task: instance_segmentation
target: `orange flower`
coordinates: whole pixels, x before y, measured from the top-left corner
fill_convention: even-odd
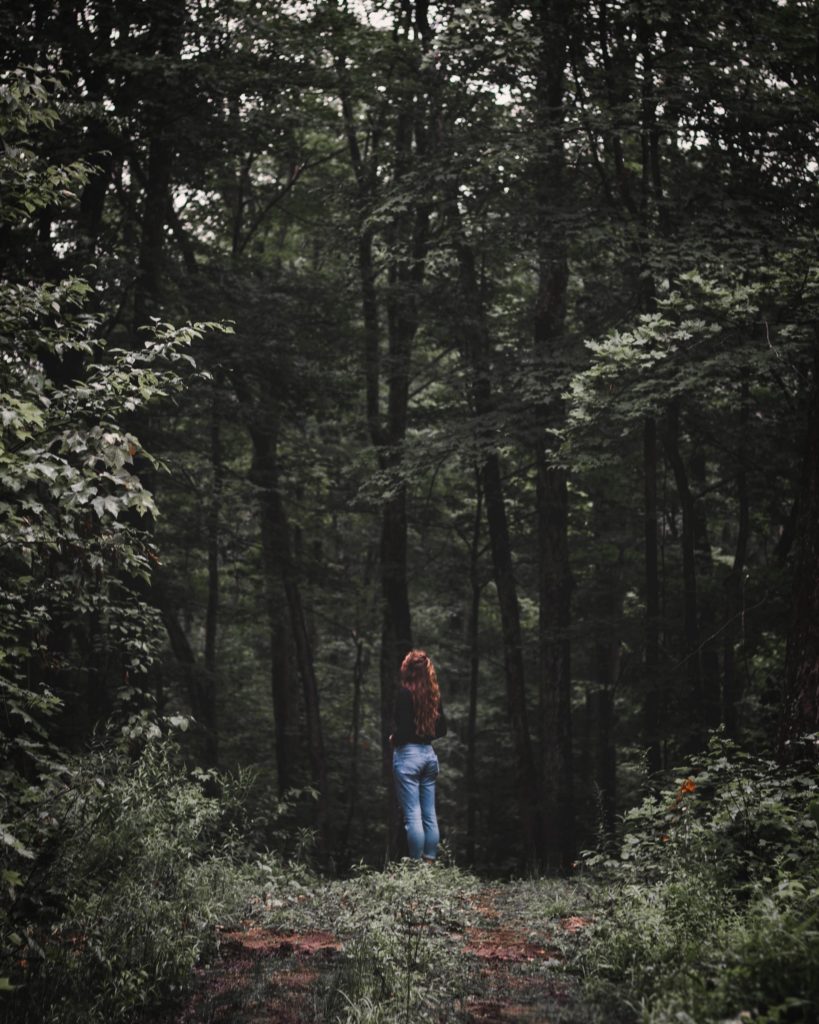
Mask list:
[[[696,789],[696,784],[693,778],[689,777],[684,781],[680,787],[680,792],[685,793],[693,793]]]

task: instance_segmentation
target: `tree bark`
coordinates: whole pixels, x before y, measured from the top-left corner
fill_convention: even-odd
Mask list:
[[[546,430],[560,426],[566,416],[559,396],[540,403],[535,411],[536,440],[535,445],[539,591],[540,775],[546,868],[568,871],[574,858],[574,818],[571,702],[571,650],[570,637],[572,584],[568,545],[568,491],[566,470],[554,465]],[[535,118],[539,151],[535,166],[537,231],[538,288],[534,316],[534,352],[542,380],[561,376],[565,369],[565,320],[568,277],[567,242],[565,228],[564,148],[561,128],[564,116],[564,71],[568,56],[568,8],[564,0],[542,0],[538,6],[539,56],[537,69]]]
[[[736,492],[738,507],[738,523],[736,547],[731,571],[726,581],[728,625],[725,631],[723,673],[722,718],[728,738],[737,739],[739,730],[737,706],[742,690],[736,669],[736,646],[741,642],[744,631],[743,612],[744,574],[750,531],[750,510],[746,467],[747,457],[747,428],[749,417],[749,387],[746,373],[741,382],[739,420],[740,437],[737,458]]]
[[[221,504],[223,473],[220,416],[219,412],[218,385],[214,384],[210,435],[211,447],[212,485],[207,520],[208,593],[205,622],[204,665],[210,726],[208,733],[210,763],[218,763],[218,721],[216,713],[217,669],[217,636],[219,612],[219,551]]]
[[[476,814],[478,798],[476,779],[476,732],[480,660],[479,639],[480,605],[482,587],[480,582],[479,571],[480,538],[482,515],[482,494],[479,474],[476,470],[476,506],[472,540],[470,548],[470,608],[468,628],[468,644],[470,664],[467,737],[466,788],[467,793],[466,856],[468,864],[474,863],[476,846]]]
[[[654,417],[646,417],[643,430],[644,506],[644,547],[646,611],[645,622],[645,655],[644,662],[646,685],[645,723],[649,771],[653,773],[664,767],[663,742],[666,722],[664,685],[660,672],[660,587],[658,557],[657,455],[657,425]]]
[[[215,710],[211,689],[211,680],[198,660],[183,624],[179,622],[178,607],[164,574],[154,573],[151,597],[159,608],[177,664],[181,667],[184,684],[187,691],[193,716],[202,731],[202,757],[205,764],[215,768],[217,755]]]
[[[354,633],[353,638],[355,645],[355,658],[353,668],[353,697],[350,738],[350,759],[348,773],[348,796],[347,811],[343,835],[340,843],[342,868],[349,865],[349,855],[350,837],[358,803],[359,775],[359,757],[362,689],[364,674],[364,641]]]
[[[154,97],[146,122],[150,134],[148,146],[147,178],[143,200],[140,242],[134,296],[134,329],[144,326],[160,307],[164,286],[164,231],[171,202],[171,177],[175,151],[174,138],[168,125],[171,97],[164,91],[159,97]],[[169,62],[179,59],[184,37],[186,10],[185,0],[171,0],[155,9],[150,35],[155,41],[156,53]]]
[[[311,644],[291,550],[291,529],[279,491],[277,447],[277,425],[272,424],[265,428],[251,424],[250,431],[253,448],[252,478],[258,488],[262,515],[263,552],[267,561],[266,572],[271,588],[273,575],[278,576],[283,587],[299,675],[302,685],[307,731],[307,742],[313,784],[317,792],[317,822],[324,855],[328,857],[331,849],[327,811],[328,786],[317,680],[314,669]]]
[[[721,721],[721,683],[718,647],[712,639],[717,633],[717,615],[713,590],[714,565],[703,501],[694,500],[694,541],[697,577],[700,582],[698,598],[698,627],[700,639],[699,656],[699,668],[702,685],[702,716],[706,731],[716,729]],[[701,495],[707,486],[707,466],[705,452],[701,444],[696,443],[689,461],[690,479]]]
[[[571,575],[568,562],[568,499],[566,473],[560,470],[547,468],[545,456],[538,461],[537,511],[538,515],[540,596],[539,608],[540,740],[540,768],[544,838],[545,866],[550,870],[568,871],[574,858],[574,816],[571,695]]]
[[[482,424],[489,421],[494,410],[489,369],[489,341],[483,311],[483,303],[475,269],[474,253],[462,238],[456,244],[460,268],[459,283],[464,313],[459,319],[463,336],[463,347],[470,365],[472,402],[484,455],[480,471],[481,483],[486,504],[486,513],[494,575],[498,596],[503,640],[507,704],[517,764],[521,820],[526,859],[531,866],[539,867],[542,856],[542,832],[539,785],[529,732],[520,614],[498,452]]]
[[[700,749],[705,741],[703,684],[700,666],[700,637],[698,621],[695,522],[694,500],[689,485],[688,475],[679,446],[679,405],[675,399],[668,410],[663,438],[663,447],[674,477],[681,508],[681,542],[683,581],[683,626],[684,638],[682,662],[689,689],[689,698],[692,708],[690,742],[693,749]]]
[[[274,595],[268,595],[268,613],[271,648],[271,697],[274,715],[275,749],[278,795],[282,797],[294,786],[293,755],[297,738],[292,733],[291,664],[287,632]],[[264,554],[266,563],[271,557],[269,551]],[[267,546],[263,537],[263,549]]]
[[[799,498],[795,545],[794,576],[791,618],[786,655],[782,722],[780,730],[779,754],[782,761],[792,761],[803,755],[819,761],[819,743],[805,740],[807,735],[819,732],[819,329],[814,344],[813,378],[808,398],[808,420]]]
[[[614,735],[615,714],[614,709],[614,689],[619,661],[619,649],[614,649],[611,644],[599,643],[595,646],[596,685],[590,695],[592,706],[594,757],[594,769],[595,789],[598,796],[601,829],[608,842],[615,837],[617,797],[617,752]]]

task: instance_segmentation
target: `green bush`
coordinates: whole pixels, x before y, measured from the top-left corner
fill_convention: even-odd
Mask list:
[[[819,779],[815,765],[787,767],[749,755],[716,736],[703,760],[680,773],[670,790],[650,798],[625,816],[626,831],[618,859],[594,854],[585,858],[604,883],[580,958],[589,994],[605,1011],[605,1018],[686,1024],[726,1020],[816,1022],[819,997],[819,833],[816,804]]]
[[[157,1005],[188,983],[193,965],[216,948],[216,924],[240,917],[253,891],[270,882],[277,865],[252,863],[235,824],[231,824],[241,806],[246,780],[237,782],[184,771],[174,742],[149,725],[134,729],[118,747],[107,744],[85,756],[42,792],[32,814],[51,818],[51,840],[39,849],[28,876],[17,873],[10,900],[3,906],[4,946],[14,990],[0,1004],[0,1020],[62,1024],[123,1021],[139,1010]],[[140,748],[137,754],[128,751],[136,743]]]

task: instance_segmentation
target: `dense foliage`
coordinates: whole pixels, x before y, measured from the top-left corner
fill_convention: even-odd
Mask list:
[[[714,738],[707,754],[676,780],[676,788],[650,798],[626,814],[626,835],[617,859],[595,853],[587,861],[603,865],[606,888],[598,894],[597,916],[580,961],[591,982],[590,989],[610,1020],[639,1018],[649,1022],[745,1019],[763,1022],[815,1020],[819,989],[819,858],[819,777],[813,765],[797,764],[784,771],[776,763],[742,753],[726,741]]]
[[[3,570],[0,681],[2,699],[0,829],[2,844],[2,988],[10,993],[2,1007],[4,1019],[117,1020],[184,978],[209,937],[202,927],[231,906],[231,891],[224,886],[234,856],[218,827],[232,801],[207,800],[195,780],[179,781],[156,722],[127,716],[139,680],[156,658],[161,644],[159,615],[144,596],[156,552],[139,518],[157,509],[134,469],[135,458],[151,459],[121,421],[148,403],[167,398],[183,386],[176,364],[191,359],[185,350],[208,324],[179,329],[156,322],[138,346],[119,350],[97,339],[101,318],[86,311],[90,286],[79,278],[54,282],[7,278],[0,285],[2,428],[0,467]],[[43,165],[26,146],[36,125],[54,129],[56,84],[31,72],[16,72],[4,78],[0,119],[6,143],[0,166],[0,195],[7,228],[47,205],[65,203],[87,179],[88,167]],[[102,712],[117,707],[122,729],[90,753],[74,754],[65,748],[79,717],[65,679],[80,674],[87,684],[85,740]],[[62,370],[78,352],[86,361],[82,380],[67,378]],[[119,680],[114,692],[100,692],[103,671]],[[195,915],[180,937],[180,918]]]
[[[108,1022],[133,1019],[136,1012],[153,1009],[189,985],[192,968],[216,948],[216,925],[239,919],[253,893],[282,870],[273,856],[265,860],[251,853],[235,819],[242,820],[243,787],[225,784],[208,796],[202,778],[181,769],[178,747],[164,738],[156,724],[134,721],[125,740],[101,737],[97,747],[78,761],[70,757],[58,776],[45,780],[30,795],[28,814],[49,830],[49,841],[38,848],[31,865],[6,873],[9,899],[4,901],[5,940],[11,948],[11,993],[5,997],[2,1019],[11,1021]]]
[[[812,797],[819,710],[819,280],[816,265],[816,8],[804,0],[729,2],[482,0],[479,4],[80,0],[51,4],[12,0],[0,10],[0,693],[3,987],[15,986],[36,961],[43,992],[77,992],[109,970],[96,1013],[126,1013],[176,984],[211,939],[185,926],[163,947],[184,904],[190,921],[212,922],[219,911],[202,889],[210,870],[240,882],[248,848],[276,849],[342,875],[362,859],[379,868],[403,850],[389,783],[388,737],[398,663],[412,645],[427,648],[437,665],[451,728],[441,744],[440,817],[449,858],[496,875],[572,871],[580,849],[593,847],[625,896],[591,945],[610,966],[588,969],[655,1013],[739,1013],[734,996],[759,983],[759,1013],[816,991],[797,964],[812,942]],[[130,957],[126,924],[94,941],[96,900],[111,917],[142,902],[122,879],[107,892],[108,854],[80,841],[84,821],[114,813],[109,794],[123,797],[110,827],[153,872],[167,844],[171,888],[134,915],[133,928],[157,941]],[[254,770],[259,783],[247,792],[247,850],[226,830],[218,779]],[[775,971],[755,926],[766,908],[798,935]],[[696,944],[711,929],[732,969],[697,990]],[[676,943],[692,953],[677,989],[660,980]],[[693,766],[678,784],[670,823],[657,838],[668,782],[681,762]],[[372,1000],[384,966],[356,974],[359,997]],[[184,778],[156,803],[139,778]],[[158,736],[186,721],[171,761]],[[394,957],[373,919],[373,956]],[[740,747],[703,754],[714,732]],[[652,914],[658,938],[634,938]]]

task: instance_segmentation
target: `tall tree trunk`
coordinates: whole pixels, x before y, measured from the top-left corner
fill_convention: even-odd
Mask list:
[[[601,641],[595,645],[595,686],[590,695],[592,710],[593,734],[590,738],[594,746],[594,774],[595,788],[599,801],[600,825],[606,841],[610,842],[615,834],[617,797],[617,753],[614,735],[615,714],[614,691],[619,665],[619,646]]]
[[[388,389],[386,417],[382,415],[379,393],[381,388],[381,330],[374,255],[374,232],[361,224],[357,251],[363,322],[363,360],[366,390],[366,407],[369,432],[381,469],[397,469],[406,428],[411,348],[418,323],[414,297],[406,294],[406,270],[392,269],[387,314],[388,337],[387,384]],[[398,670],[401,661],[412,645],[411,624],[407,578],[406,488],[402,485],[382,506],[381,545],[381,583],[383,603],[382,640],[380,667],[380,708],[383,775],[391,780],[391,749],[388,742]],[[365,162],[359,146],[350,98],[342,88],[342,103],[352,164],[356,177],[363,210],[376,199],[377,178],[372,166]],[[410,280],[419,282],[423,271],[424,237],[413,251],[414,263]],[[390,796],[389,835],[393,830],[393,800]]]
[[[540,764],[545,862],[547,869],[568,871],[574,856],[574,815],[571,698],[571,576],[568,561],[568,499],[566,474],[561,470],[549,469],[542,458],[538,466],[539,596],[540,747],[541,755]]]
[[[278,423],[274,420],[266,425],[255,424],[248,426],[253,453],[249,479],[258,489],[264,592],[270,647],[270,670],[271,698],[273,710],[278,794],[282,796],[295,785],[297,752],[300,748],[297,723],[298,718],[291,666],[292,631],[283,591],[282,568],[282,538],[278,531],[278,503],[272,499],[278,483],[277,448]],[[235,377],[240,404],[250,408],[253,398],[239,378]]]
[[[520,614],[503,490],[499,456],[491,435],[487,436],[484,424],[490,421],[494,411],[489,364],[489,340],[483,312],[483,303],[475,269],[474,252],[464,240],[459,240],[456,245],[460,268],[459,281],[463,311],[460,318],[464,350],[470,365],[472,401],[484,456],[480,470],[481,482],[486,504],[486,514],[494,576],[499,601],[504,653],[507,704],[518,770],[517,790],[520,795],[520,811],[526,859],[531,866],[539,866],[542,856],[542,832],[539,784],[529,731]]]
[[[272,424],[264,428],[251,424],[250,431],[253,448],[252,478],[259,489],[262,519],[263,552],[267,560],[266,573],[269,579],[269,586],[273,587],[272,575],[278,576],[283,587],[298,670],[302,685],[307,731],[307,742],[313,784],[318,793],[317,808],[317,821],[324,855],[328,857],[331,849],[327,811],[328,788],[326,759],[323,740],[317,680],[315,674],[309,633],[291,550],[291,530],[279,490],[277,447],[277,425]]]
[[[357,811],[359,782],[359,757],[362,691],[364,672],[364,640],[354,632],[353,639],[355,646],[355,658],[353,668],[353,696],[350,738],[350,759],[348,771],[348,794],[347,811],[343,834],[339,845],[341,852],[340,860],[342,868],[349,865],[349,856],[350,838],[353,822]]]
[[[666,722],[664,686],[660,671],[660,588],[658,558],[657,452],[657,427],[655,417],[646,417],[643,428],[644,510],[644,547],[646,611],[645,622],[645,652],[644,665],[646,685],[645,729],[648,751],[648,768],[653,774],[664,766],[663,741]]]
[[[674,476],[681,509],[681,537],[683,584],[683,611],[684,647],[682,661],[685,671],[693,713],[691,717],[692,725],[689,742],[693,749],[698,749],[705,743],[704,699],[700,661],[700,638],[698,620],[697,580],[696,569],[696,533],[694,500],[689,485],[688,475],[679,445],[679,405],[676,399],[668,410],[663,438],[663,446]]]
[[[594,751],[593,766],[595,789],[599,799],[600,823],[607,841],[614,837],[617,800],[617,753],[615,739],[615,693],[621,670],[623,603],[625,593],[624,574],[625,555],[622,543],[617,544],[617,556],[613,558],[607,556],[617,538],[627,534],[628,524],[622,506],[607,499],[608,480],[604,477],[589,489],[592,502],[591,524],[598,547],[592,589],[586,604],[592,615],[587,626],[594,633],[593,666],[595,685],[591,693],[592,733],[589,739]]]
[[[554,465],[545,432],[562,424],[565,414],[557,389],[551,401],[541,403],[535,413],[537,436],[535,444],[539,587],[540,775],[546,866],[553,870],[568,870],[574,858],[574,817],[571,708],[571,576],[568,545],[568,495],[566,471]],[[564,0],[541,0],[537,8],[540,52],[537,70],[535,115],[539,150],[535,171],[537,178],[536,192],[538,287],[534,320],[534,351],[542,380],[561,376],[566,368],[565,310],[568,269],[565,224],[564,151],[562,128],[564,113],[564,75],[568,46],[568,7]]]
[[[169,196],[173,150],[171,140],[162,134],[163,130],[158,128],[155,136],[150,139],[146,187],[143,203],[137,277],[134,296],[134,327],[138,328],[148,323],[151,316],[158,310],[163,289],[163,243]]]
[[[385,447],[380,454],[382,465],[398,471],[403,456],[402,447],[406,437],[412,348],[419,324],[419,292],[423,280],[428,228],[428,209],[419,206],[410,220],[395,224],[396,240],[401,248],[397,265],[390,268],[387,297],[388,357],[386,376],[388,389],[386,414]],[[399,667],[404,656],[413,647],[408,587],[406,487],[400,483],[394,495],[384,503],[381,541],[382,586],[385,610],[381,657],[382,733],[388,734]],[[401,163],[409,157],[399,146],[396,177],[400,177]],[[387,747],[385,769],[390,771],[391,753]]]
[[[721,720],[721,683],[718,647],[712,639],[717,632],[717,617],[713,587],[713,574],[714,566],[703,502],[694,500],[694,540],[697,575],[699,580],[698,613],[698,627],[700,639],[699,661],[702,686],[702,706],[703,720],[706,730],[717,729]],[[705,452],[701,444],[695,444],[689,463],[691,481],[701,495],[705,491],[707,484],[707,468]]]
[[[269,628],[271,647],[270,665],[271,671],[271,697],[274,715],[275,749],[278,795],[282,798],[293,785],[293,753],[296,747],[297,737],[293,736],[291,706],[291,663],[287,631],[278,604],[277,588],[268,579],[267,588],[270,592],[267,596]],[[265,562],[269,563],[271,556],[269,552],[265,552]],[[263,551],[267,543],[263,536]]]
[[[806,755],[815,760],[819,759],[819,746],[814,742],[803,743],[802,737],[819,731],[819,329],[814,344],[813,379],[808,398],[808,421],[799,496],[795,546],[794,577],[791,620],[787,648],[779,752],[782,760],[787,761]]]
[[[527,861],[532,866],[539,866],[543,855],[540,795],[535,762],[529,732],[520,614],[498,455],[493,451],[485,459],[481,469],[482,484],[486,502],[487,518],[495,581],[499,600],[504,652],[507,705],[518,767],[521,819]]]
[[[171,182],[175,149],[173,133],[168,124],[173,99],[167,92],[151,99],[151,108],[146,120],[149,133],[147,175],[142,207],[141,232],[134,297],[134,329],[144,326],[161,305],[163,289],[163,273],[164,231],[171,205]],[[180,58],[184,36],[186,15],[186,0],[167,0],[153,9],[150,36],[154,41],[157,55],[170,63]]]
[[[179,609],[166,573],[154,573],[151,598],[159,608],[177,664],[181,669],[184,685],[188,693],[192,715],[202,731],[202,759],[208,767],[216,766],[216,746],[213,739],[215,727],[209,677],[198,660],[185,628],[179,620]]]
[[[738,733],[737,705],[742,689],[739,682],[736,666],[736,646],[741,643],[744,632],[743,613],[743,583],[750,529],[750,512],[746,465],[748,456],[747,447],[747,428],[749,417],[749,386],[746,372],[741,383],[739,416],[740,434],[736,488],[738,507],[738,523],[736,547],[731,571],[726,581],[728,626],[725,631],[723,675],[723,721],[727,736],[736,740]]]
[[[217,635],[219,612],[219,549],[221,504],[223,473],[218,383],[214,383],[212,400],[210,440],[211,446],[212,485],[207,521],[208,547],[208,593],[205,622],[204,665],[208,709],[206,725],[209,763],[216,764],[218,757],[218,723],[216,711],[217,669]]]
[[[476,814],[478,798],[476,779],[476,736],[480,651],[479,646],[479,631],[481,588],[479,569],[480,539],[482,515],[482,494],[479,474],[476,470],[476,509],[470,553],[470,609],[468,627],[468,644],[470,665],[467,734],[466,788],[467,796],[466,835],[466,856],[468,864],[474,863],[476,843]]]

